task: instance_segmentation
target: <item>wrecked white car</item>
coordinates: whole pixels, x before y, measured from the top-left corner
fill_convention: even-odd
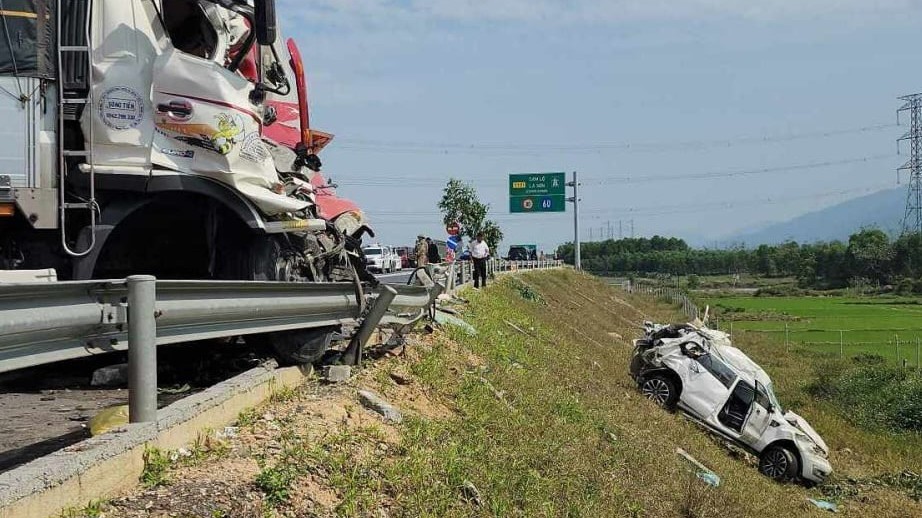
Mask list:
[[[680,409],[709,430],[757,455],[760,473],[779,481],[801,480],[810,483],[821,483],[833,471],[828,460],[828,447],[812,427],[801,417],[791,412],[784,412],[773,391],[771,381],[765,371],[732,344],[726,333],[695,324],[661,325],[645,322],[643,338],[636,340],[630,371],[644,396],[667,409]]]

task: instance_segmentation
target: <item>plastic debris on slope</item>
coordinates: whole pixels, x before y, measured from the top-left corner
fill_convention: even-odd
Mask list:
[[[808,498],[809,502],[820,509],[836,513],[838,512],[838,507],[835,503],[827,501]]]
[[[129,421],[129,412],[128,405],[120,405],[106,408],[101,411],[89,421],[89,428],[92,436],[97,436],[127,425]]]
[[[448,325],[457,327],[464,331],[467,335],[474,336],[478,334],[475,328],[463,320],[459,318],[440,311],[435,311],[435,319],[438,324],[443,325]]]
[[[677,448],[676,453],[687,461],[696,468],[696,477],[706,484],[717,488],[720,484],[720,477],[718,475],[701,463],[682,448]]]

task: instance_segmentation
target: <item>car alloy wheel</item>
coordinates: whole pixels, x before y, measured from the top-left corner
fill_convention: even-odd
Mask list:
[[[765,456],[761,462],[760,471],[767,476],[777,480],[786,476],[789,468],[789,462],[787,456],[783,450],[779,449],[774,449]]]
[[[653,378],[644,382],[641,388],[642,394],[647,398],[661,406],[665,406],[669,400],[671,395],[671,387],[663,380],[659,378]]]

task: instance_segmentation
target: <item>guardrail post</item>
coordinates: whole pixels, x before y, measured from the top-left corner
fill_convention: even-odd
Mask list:
[[[361,366],[362,355],[364,347],[370,338],[372,333],[385,315],[387,311],[397,294],[396,290],[389,286],[385,285],[360,326],[341,357],[340,362],[349,365]]]
[[[157,422],[157,360],[156,337],[156,277],[140,275],[128,277],[127,281],[128,293],[128,343],[129,423]]]

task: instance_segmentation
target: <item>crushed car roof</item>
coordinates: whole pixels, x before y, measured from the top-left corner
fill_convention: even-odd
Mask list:
[[[697,322],[692,322],[687,324],[659,325],[645,322],[645,327],[651,335],[662,341],[664,345],[677,345],[693,342],[708,348],[710,353],[718,357],[730,366],[749,382],[757,381],[763,385],[771,385],[771,379],[763,369],[739,349],[733,346],[729,335],[722,331],[707,328]]]

